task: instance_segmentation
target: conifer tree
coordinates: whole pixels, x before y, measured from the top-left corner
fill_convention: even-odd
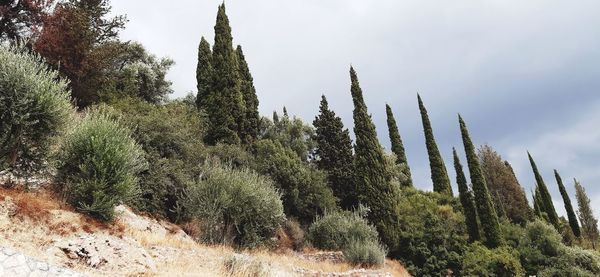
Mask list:
[[[228,18],[225,11],[225,4],[220,4],[215,27],[215,41],[213,47],[212,63],[213,67],[213,75],[210,95],[207,100],[206,109],[209,120],[209,126],[206,138],[207,143],[214,144],[221,142],[236,144],[240,142],[239,133],[239,124],[243,116],[243,99],[240,88],[240,82],[237,57],[232,45],[232,36]]]
[[[409,165],[406,157],[405,150],[400,134],[398,130],[397,124],[390,106],[386,104],[387,123],[388,127],[389,135],[391,142],[391,151],[395,154],[397,158],[396,162],[399,164],[404,164],[402,172],[407,178],[406,182],[403,184],[406,186],[411,187],[413,186],[411,174]]]
[[[561,195],[562,196],[570,227],[576,237],[581,237],[581,232],[577,218],[572,206],[570,198],[563,184],[562,179],[559,174],[555,168],[554,172]]]
[[[473,193],[469,189],[466,178],[464,174],[462,166],[455,148],[453,148],[454,165],[456,173],[456,180],[458,184],[459,196],[465,217],[465,221],[470,240],[471,242],[476,241],[480,239],[479,230],[479,225],[477,219],[477,214],[475,204],[473,197]]]
[[[532,194],[534,209],[534,215],[540,219],[544,219],[544,217],[542,215],[541,207],[539,197],[539,190],[536,185],[536,187],[535,190],[532,190]]]
[[[575,180],[576,197],[578,204],[579,209],[578,214],[581,225],[582,232],[587,239],[591,242],[594,249],[596,249],[596,243],[600,235],[598,229],[598,221],[594,215],[590,205],[590,200],[585,190],[577,180]]]
[[[318,157],[317,164],[318,168],[324,170],[328,173],[328,182],[335,196],[340,199],[340,205],[345,209],[350,209],[357,204],[356,195],[356,190],[352,173],[354,172],[353,163],[352,142],[349,134],[349,130],[344,128],[341,118],[336,116],[335,112],[329,109],[326,97],[323,95],[320,104],[320,112],[313,122],[316,129],[315,139],[317,144],[316,153]]]
[[[491,248],[497,247],[503,244],[503,240],[499,224],[498,217],[494,208],[478,158],[473,144],[470,137],[465,123],[459,114],[459,120],[462,138],[468,162],[468,166],[476,203],[477,211],[481,224],[485,239],[485,245]]]
[[[395,229],[393,226],[397,221],[396,207],[399,199],[399,187],[391,185],[388,179],[389,174],[387,174],[383,150],[377,138],[376,129],[367,109],[355,70],[351,66],[350,70],[351,82],[351,90],[354,106],[353,116],[354,122],[354,131],[356,139],[355,148],[355,177],[358,194],[358,201],[370,208],[368,218],[372,224],[376,227],[384,243],[390,247],[394,246],[397,242],[394,238],[397,234],[393,231],[389,231]]]
[[[559,228],[559,221],[551,196],[545,183],[543,179],[538,170],[537,166],[529,152],[528,153],[528,157],[530,161],[539,191],[540,204],[540,208],[542,212],[546,213],[549,221],[558,231]]]
[[[253,78],[251,74],[243,52],[242,47],[238,44],[236,51],[239,69],[239,75],[241,79],[241,92],[243,97],[244,109],[244,113],[242,123],[240,127],[240,137],[244,143],[248,144],[257,139],[258,134],[260,117],[258,110],[259,102],[253,82]]]
[[[272,119],[274,123],[278,123],[279,121],[279,116],[276,111],[273,111]]]
[[[419,107],[421,114],[424,131],[429,159],[431,172],[431,177],[433,184],[433,190],[436,192],[449,195],[452,195],[452,191],[450,182],[444,162],[437,145],[433,133],[430,121],[425,107],[419,94],[418,99]]]
[[[199,45],[198,54],[198,62],[196,71],[197,87],[197,91],[196,104],[199,109],[204,109],[206,106],[206,102],[208,97],[211,90],[212,78],[213,78],[212,57],[212,53],[210,47],[210,45],[203,36]]]

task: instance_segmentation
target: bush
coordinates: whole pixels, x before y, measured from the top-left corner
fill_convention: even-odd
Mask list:
[[[294,219],[287,219],[284,225],[284,231],[289,239],[291,240],[293,249],[297,251],[299,251],[303,249],[305,245],[305,233],[298,221]]]
[[[346,260],[351,263],[356,265],[371,266],[379,266],[384,264],[386,255],[386,251],[380,244],[375,241],[371,240],[353,240],[343,249],[343,253]]]
[[[228,276],[245,277],[254,277],[271,276],[268,266],[263,262],[241,254],[235,254],[228,257],[224,260],[224,267],[228,275]]]
[[[514,276],[524,276],[525,273],[519,261],[519,256],[515,249],[508,247],[502,247],[494,249],[489,249],[477,242],[469,246],[463,257],[463,263],[461,272],[462,276],[492,277],[499,276],[511,277]]]
[[[281,143],[268,140],[261,140],[256,143],[256,161],[254,166],[258,172],[271,176],[281,191],[286,214],[295,217],[303,224],[308,224],[313,221],[316,216],[322,214],[326,211],[334,211],[338,209],[336,202],[337,200],[327,182],[325,173],[316,169],[305,163],[288,147],[284,147]]]
[[[352,242],[361,241],[378,241],[378,234],[376,230],[373,226],[368,224],[367,220],[360,213],[360,211],[350,212],[344,211],[342,212],[334,212],[328,213],[321,217],[318,217],[314,223],[308,229],[309,239],[313,246],[320,249],[337,251],[347,248]]]
[[[526,224],[524,235],[519,242],[518,250],[520,254],[521,263],[528,275],[535,275],[542,269],[550,266],[556,262],[561,250],[564,247],[561,243],[561,236],[554,228],[554,227],[537,219],[537,221]]]
[[[50,69],[38,56],[28,53],[25,48],[11,47],[0,45],[0,131],[0,171],[6,168],[24,172],[39,169],[45,162],[54,139],[65,130],[73,112],[73,108],[70,102],[70,93],[67,86],[67,82],[59,78],[58,72]]]
[[[58,171],[58,179],[63,183],[61,189],[68,201],[80,211],[87,213],[102,220],[111,220],[114,215],[114,207],[120,203],[132,200],[137,194],[139,188],[137,182],[137,174],[145,168],[144,153],[140,146],[135,143],[130,134],[129,130],[121,126],[115,119],[115,113],[105,107],[87,110],[85,116],[66,137],[59,154]]]
[[[547,267],[540,270],[537,274],[537,276],[545,277],[556,276],[556,277],[563,276],[600,276],[600,257],[597,252],[573,247],[563,247],[560,251],[559,256],[555,259],[553,259],[553,263]]]
[[[276,231],[285,220],[281,198],[270,180],[248,170],[236,170],[213,164],[206,164],[203,173],[202,179],[189,188],[186,208],[190,214],[201,222],[202,240],[208,243],[218,243],[233,244],[243,247],[255,247],[263,244],[274,235]]]

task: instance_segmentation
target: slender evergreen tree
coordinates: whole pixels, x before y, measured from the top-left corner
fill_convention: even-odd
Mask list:
[[[244,112],[243,109],[243,99],[240,87],[240,79],[239,75],[237,55],[232,45],[232,36],[228,18],[226,14],[225,5],[223,4],[219,6],[215,28],[215,39],[212,58],[213,71],[210,94],[207,100],[206,109],[209,121],[209,126],[206,138],[206,142],[210,144],[215,144],[221,142],[236,144],[240,142],[239,133],[239,124],[242,120]]]
[[[328,173],[328,182],[334,194],[340,201],[341,207],[348,210],[357,205],[356,194],[356,189],[354,185],[352,143],[348,129],[344,129],[344,126],[340,117],[336,116],[335,112],[329,109],[328,103],[326,98],[323,94],[320,104],[320,112],[313,122],[315,128],[316,153],[318,157],[317,164],[318,168],[324,170]]]
[[[463,171],[463,168],[460,162],[457,152],[455,148],[453,148],[454,165],[456,173],[456,180],[458,185],[459,195],[460,201],[464,212],[467,229],[469,236],[471,242],[476,241],[480,239],[479,228],[477,217],[477,213],[475,205],[474,198],[472,191],[468,187],[466,178]]]
[[[259,102],[253,82],[253,78],[251,74],[243,52],[242,47],[238,44],[236,51],[239,69],[239,76],[241,80],[241,92],[243,97],[244,109],[244,113],[242,122],[240,125],[240,131],[239,135],[244,143],[249,144],[254,141],[255,141],[258,135],[260,118],[258,108]]]
[[[477,211],[481,224],[485,239],[485,245],[491,248],[497,247],[503,244],[503,240],[499,224],[498,217],[494,208],[478,158],[475,148],[470,137],[465,123],[459,114],[459,120],[462,137],[463,142],[467,158],[469,171],[475,197],[475,202],[477,207]]]
[[[536,181],[540,193],[539,195],[541,203],[540,210],[546,214],[550,223],[558,230],[560,226],[559,225],[559,221],[551,196],[545,183],[542,177],[539,172],[536,164],[529,152],[528,151],[528,156]]]
[[[395,154],[397,158],[396,162],[399,164],[404,164],[402,172],[407,178],[407,181],[403,183],[406,186],[411,187],[413,186],[411,174],[409,165],[406,157],[405,150],[400,134],[398,130],[397,124],[390,106],[386,104],[387,123],[388,127],[389,135],[391,142],[391,151]]]
[[[419,94],[418,99],[419,107],[421,114],[424,131],[426,142],[426,146],[428,153],[430,165],[432,182],[434,191],[444,194],[453,195],[451,185],[443,159],[441,155],[434,137],[427,111]]]
[[[370,208],[368,218],[372,224],[376,227],[381,237],[383,242],[391,248],[395,247],[397,242],[395,238],[397,235],[394,226],[397,222],[397,213],[396,208],[399,197],[399,188],[391,184],[388,177],[383,150],[377,138],[376,129],[367,109],[355,70],[351,66],[350,70],[351,82],[351,90],[354,106],[353,116],[354,122],[354,131],[356,139],[355,148],[355,177],[359,202]]]
[[[539,197],[539,190],[536,185],[536,187],[535,190],[532,190],[532,194],[534,209],[533,207],[535,216],[539,218],[540,219],[544,219],[544,217],[542,215],[541,207]]]
[[[591,242],[594,249],[596,249],[596,244],[600,236],[598,229],[598,221],[594,215],[590,205],[590,200],[585,190],[577,180],[575,180],[576,197],[578,204],[579,209],[578,211],[579,219],[581,223],[581,227],[583,235]]]
[[[204,109],[206,106],[206,101],[208,97],[211,90],[211,85],[213,76],[212,59],[212,53],[210,47],[210,45],[203,36],[199,45],[198,54],[198,60],[196,73],[197,85],[197,91],[196,104],[199,109]]]
[[[554,172],[555,176],[564,204],[570,226],[573,233],[576,237],[581,237],[581,232],[577,218],[573,208],[571,202],[570,198],[563,184],[562,179],[559,174],[555,168]]]

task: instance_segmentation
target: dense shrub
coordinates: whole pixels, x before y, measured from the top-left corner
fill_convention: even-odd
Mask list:
[[[328,213],[323,216],[317,218],[315,222],[310,226],[308,231],[309,239],[314,247],[327,250],[341,250],[347,247],[351,242],[362,241],[378,241],[378,234],[375,228],[371,226],[359,211],[351,212],[341,211]]]
[[[206,164],[203,169],[202,179],[189,188],[186,206],[191,215],[201,222],[201,239],[208,243],[218,243],[233,244],[243,247],[253,247],[261,245],[274,236],[275,232],[285,220],[282,203],[278,193],[270,180],[248,170],[236,170],[213,164]]]
[[[500,227],[505,240],[506,245],[513,248],[517,248],[521,239],[525,233],[525,228],[520,225],[511,223],[508,218],[504,217],[499,219]]]
[[[53,142],[53,138],[65,131],[73,110],[66,81],[59,79],[58,73],[50,69],[38,56],[29,54],[25,48],[11,47],[4,45],[0,45],[0,171],[9,167],[17,171],[27,171],[39,169],[44,163],[48,155],[49,149]]]
[[[369,240],[353,240],[342,250],[346,261],[347,261],[353,264],[367,266],[374,266],[383,265],[385,261],[386,254],[386,250],[377,241]]]
[[[489,249],[479,243],[474,243],[468,247],[463,257],[463,263],[461,272],[462,276],[485,277],[501,277],[524,276],[524,271],[520,263],[518,252],[514,249],[510,247],[502,247],[494,249]]]
[[[520,239],[518,248],[520,255],[521,263],[528,275],[535,275],[542,269],[550,266],[556,262],[556,258],[560,253],[561,249],[564,247],[561,243],[561,237],[553,226],[547,224],[539,220],[528,223],[525,228],[524,236]]]
[[[414,189],[404,189],[399,200],[399,220],[396,226],[391,231],[395,230],[397,238],[397,245],[389,246],[390,256],[399,259],[405,266],[409,272],[415,276],[446,276],[449,270],[453,272],[460,272],[462,255],[467,244],[467,237],[463,215],[452,205],[446,204],[440,204],[440,202],[454,202],[436,193],[423,193]]]
[[[113,118],[117,117],[111,109],[104,107],[87,110],[85,116],[66,137],[59,154],[58,171],[58,179],[63,183],[61,189],[68,201],[81,211],[103,220],[112,220],[114,213],[114,207],[120,203],[131,200],[138,194],[137,174],[145,168],[144,152],[135,142],[131,136],[130,131],[122,126]]]
[[[256,143],[256,161],[254,166],[258,172],[271,176],[281,191],[286,214],[298,218],[299,221],[306,224],[312,222],[316,216],[322,214],[326,211],[333,211],[337,209],[336,199],[327,183],[325,173],[316,169],[305,163],[289,148],[285,147],[280,143],[269,140],[261,140]]]

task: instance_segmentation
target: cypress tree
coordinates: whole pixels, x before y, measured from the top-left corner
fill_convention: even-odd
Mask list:
[[[536,185],[536,187],[535,190],[532,190],[532,194],[534,209],[534,215],[540,219],[544,219],[544,217],[542,215],[541,206],[540,208],[539,191]]]
[[[452,191],[450,182],[443,159],[440,153],[436,142],[433,133],[430,121],[428,117],[427,111],[419,94],[418,99],[419,107],[421,114],[424,131],[429,159],[431,172],[431,177],[433,184],[433,190],[439,193],[446,194],[452,196]]]
[[[550,223],[558,230],[560,226],[559,225],[559,219],[552,201],[552,199],[547,187],[543,179],[538,170],[537,166],[529,152],[528,153],[528,157],[533,170],[538,188],[540,193],[539,195],[541,203],[540,208],[542,212],[546,213],[547,216]]]
[[[590,200],[586,193],[584,188],[580,184],[576,179],[575,182],[576,197],[578,204],[579,209],[578,212],[579,218],[581,225],[582,232],[585,236],[592,244],[594,251],[596,248],[596,243],[600,236],[598,228],[598,221],[594,215],[592,210],[590,206]]]
[[[196,104],[199,109],[204,109],[206,105],[206,101],[208,97],[211,90],[211,84],[213,76],[212,59],[212,53],[210,47],[210,45],[203,36],[199,45],[198,54],[198,60],[196,72],[197,86],[197,93]]]
[[[555,168],[554,172],[561,195],[563,199],[564,204],[570,226],[573,233],[576,237],[581,237],[581,232],[577,218],[572,206],[570,198],[563,184],[562,179],[559,174]]]
[[[393,248],[397,242],[394,237],[396,236],[394,225],[397,221],[396,207],[399,199],[399,187],[391,185],[388,179],[389,174],[387,174],[383,150],[377,138],[375,125],[372,121],[367,109],[355,70],[351,66],[350,70],[351,82],[351,90],[354,106],[353,116],[354,122],[354,131],[356,139],[355,148],[355,177],[359,202],[370,208],[368,218],[372,224],[376,227],[383,241],[388,247]]]
[[[471,180],[475,197],[475,201],[477,208],[477,213],[480,219],[485,238],[485,245],[491,248],[497,247],[503,244],[502,234],[501,233],[497,214],[494,208],[478,158],[475,148],[470,137],[465,123],[459,114],[459,120],[463,143],[465,148]]]
[[[273,113],[272,118],[274,123],[278,123],[279,121],[279,116],[276,111],[273,111]]]
[[[453,148],[454,165],[456,173],[456,180],[458,185],[459,195],[460,201],[463,208],[464,213],[465,217],[465,221],[470,240],[472,242],[480,239],[479,229],[479,225],[477,219],[477,214],[473,197],[473,193],[469,189],[466,178],[464,174],[462,166],[455,148]]]
[[[328,173],[328,182],[335,196],[339,198],[342,208],[349,209],[356,206],[357,202],[355,194],[357,189],[354,186],[353,163],[352,143],[348,129],[344,129],[344,126],[340,117],[336,116],[335,112],[329,109],[326,97],[323,95],[320,104],[320,112],[313,122],[316,129],[315,140],[317,144],[316,153],[318,157],[317,164],[318,168],[324,170]]]
[[[259,123],[260,119],[258,110],[259,102],[253,82],[253,78],[251,74],[243,52],[242,47],[238,44],[236,51],[239,69],[239,74],[241,81],[241,92],[243,97],[244,107],[244,114],[242,123],[240,127],[240,137],[244,143],[248,144],[257,139],[259,128]]]
[[[409,165],[406,157],[405,150],[400,134],[398,130],[397,124],[390,106],[386,104],[387,123],[388,127],[389,135],[391,142],[391,151],[395,154],[397,158],[396,162],[399,164],[403,164],[405,165],[404,169],[402,173],[408,178],[405,184],[405,186],[413,187],[411,174]]]
[[[215,41],[213,47],[212,66],[213,64],[213,76],[211,86],[211,93],[207,100],[207,112],[209,120],[209,126],[206,139],[207,143],[214,144],[221,142],[236,144],[240,142],[239,133],[239,124],[242,120],[243,116],[243,99],[240,88],[240,82],[237,57],[232,45],[231,29],[229,25],[229,21],[225,11],[225,4],[220,4],[215,27]]]

